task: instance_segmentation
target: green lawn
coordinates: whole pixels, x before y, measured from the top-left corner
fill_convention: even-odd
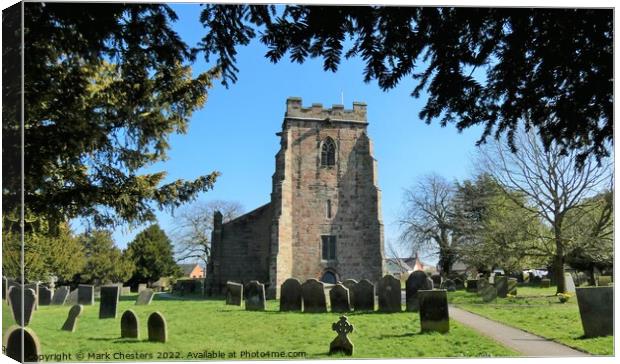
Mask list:
[[[133,354],[126,360],[160,360],[167,359],[185,360],[193,358],[190,353],[221,352],[228,356],[235,352],[235,359],[255,359],[242,356],[242,351],[255,352],[305,352],[305,358],[326,358],[330,341],[337,335],[331,329],[331,324],[337,320],[339,315],[331,313],[322,314],[282,313],[277,311],[279,306],[277,301],[268,301],[268,310],[264,312],[249,312],[234,306],[226,306],[222,300],[167,300],[156,298],[150,306],[134,306],[135,297],[123,297],[119,307],[117,319],[98,319],[98,305],[85,307],[74,334],[60,330],[69,310],[69,306],[42,306],[35,312],[30,326],[37,334],[41,341],[43,354],[72,353],[71,360],[95,361],[95,357],[88,357],[88,353],[101,353],[100,360],[115,360],[114,353]],[[364,313],[351,313],[348,320],[356,327],[350,337],[355,346],[354,357],[363,358],[467,357],[512,356],[516,353],[451,320],[451,331],[447,334],[419,334],[419,314],[402,312],[394,314]],[[158,310],[167,318],[169,342],[165,344],[145,342],[147,335],[146,321],[149,313]],[[136,312],[140,321],[140,341],[120,339],[120,317],[123,311],[130,308]],[[13,321],[8,307],[3,303],[3,326],[5,330]],[[77,358],[75,353],[80,353],[85,357]]]
[[[499,298],[494,302],[483,304],[481,300],[476,294],[460,291],[449,294],[449,301],[456,306],[466,310],[506,324],[567,345],[579,350],[599,355],[613,355],[613,336],[587,339],[582,337],[584,333],[579,314],[576,297],[571,297],[567,303],[561,304],[555,296],[556,288],[518,287],[518,293],[516,297],[503,299]]]

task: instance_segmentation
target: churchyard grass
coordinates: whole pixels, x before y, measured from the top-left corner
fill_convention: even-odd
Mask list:
[[[498,298],[492,302],[483,304],[481,298],[474,293],[470,293],[463,291],[452,292],[448,295],[450,303],[458,307],[494,320],[552,340],[569,346],[579,350],[598,355],[613,355],[613,336],[594,338],[583,338],[583,330],[576,298],[574,294],[567,303],[560,303],[555,294],[557,288],[518,287],[517,296],[504,299]]]
[[[78,320],[76,331],[72,333],[60,330],[69,310],[70,306],[42,306],[35,312],[30,326],[37,334],[41,341],[43,354],[73,353],[72,360],[76,360],[75,353],[99,353],[101,361],[115,359],[105,358],[105,354],[123,353],[127,354],[150,353],[153,357],[134,357],[127,359],[131,361],[150,360],[163,360],[157,353],[174,357],[168,359],[182,360],[193,359],[188,353],[200,353],[212,351],[237,354],[234,359],[246,359],[241,356],[241,351],[256,352],[306,352],[305,358],[328,358],[329,342],[337,335],[331,329],[332,323],[338,320],[339,315],[334,313],[313,314],[297,313],[279,313],[277,301],[267,301],[267,311],[246,311],[238,306],[225,305],[223,300],[201,300],[190,298],[180,300],[164,299],[157,295],[150,306],[134,306],[136,296],[121,297],[117,319],[98,319],[98,302],[93,306],[84,306],[84,311]],[[354,357],[361,358],[469,357],[516,356],[516,353],[454,321],[450,321],[450,332],[444,335],[436,333],[420,334],[419,314],[403,312],[392,314],[368,313],[349,313],[349,320],[355,327],[350,337],[355,346]],[[168,344],[146,342],[147,334],[146,320],[149,314],[157,310],[165,316],[168,326]],[[134,309],[140,321],[140,340],[120,339],[120,317],[126,309]],[[3,326],[5,330],[13,321],[9,308],[3,302]],[[82,360],[92,361],[98,359],[85,356]]]

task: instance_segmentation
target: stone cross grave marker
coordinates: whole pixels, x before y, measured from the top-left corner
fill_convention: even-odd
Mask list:
[[[497,296],[497,291],[495,287],[489,284],[489,285],[485,286],[480,293],[483,302],[487,303],[496,300]]]
[[[349,291],[343,284],[337,284],[329,291],[331,310],[333,312],[349,312],[351,309]]]
[[[226,284],[226,301],[225,301],[227,305],[234,305],[241,306],[243,299],[243,285],[239,283],[228,281]]]
[[[358,283],[354,285],[353,290],[355,299],[353,302],[353,307],[355,311],[374,311],[375,307],[375,287],[368,279],[363,279]]]
[[[22,300],[22,285],[18,285],[10,288],[8,293],[14,320],[19,326],[27,326],[30,322],[34,309],[37,298],[34,290],[30,288],[25,288],[23,292],[23,303]],[[22,315],[22,304],[23,306],[23,318]]]
[[[121,338],[132,338],[139,339],[139,321],[138,317],[133,310],[130,309],[125,311],[121,317]]]
[[[120,294],[120,288],[117,284],[112,286],[102,286],[101,289],[99,316],[100,319],[109,318],[116,318],[117,314],[117,308],[119,300]]]
[[[419,300],[417,294],[418,290],[431,290],[433,287],[429,283],[427,275],[422,271],[417,270],[411,273],[408,278],[406,282],[406,311],[413,312],[417,312],[419,309]]]
[[[297,279],[293,278],[289,278],[282,283],[280,291],[280,311],[293,311],[300,312],[302,309],[302,299],[301,282]]]
[[[80,284],[79,286],[78,284],[77,302],[78,304],[87,305],[94,305],[95,300],[94,293],[94,286],[92,285],[86,285]]]
[[[64,305],[69,295],[70,291],[69,287],[67,286],[61,286],[55,290],[53,295],[52,298],[51,304],[54,305]]]
[[[584,287],[576,289],[576,293],[580,316],[585,336],[589,338],[604,336],[613,335],[613,307],[613,287]]]
[[[265,292],[264,285],[259,282],[255,280],[251,280],[244,288],[245,309],[252,311],[263,311],[266,309]]]
[[[302,291],[303,309],[304,312],[314,313],[318,313],[327,312],[327,308],[326,299],[323,282],[321,282],[315,279],[309,279],[303,283],[301,287]]]
[[[51,304],[52,297],[53,293],[53,290],[47,287],[43,286],[42,285],[39,289],[38,304],[42,306],[46,306]]]
[[[3,345],[6,350],[5,355],[19,362],[38,362],[41,351],[41,345],[39,339],[33,330],[27,327],[21,327],[17,325],[14,325],[10,327],[5,335]],[[22,358],[22,346],[23,348],[23,361]]]
[[[66,320],[61,329],[61,330],[73,332],[75,331],[77,324],[77,320],[83,311],[83,305],[79,304],[75,304],[77,305],[72,306],[70,310],[69,311],[68,316]]]
[[[421,332],[436,332],[445,333],[449,331],[449,319],[447,295],[446,290],[420,290],[418,292],[420,304],[420,312]]]
[[[150,305],[154,297],[154,293],[153,289],[145,289],[139,293],[135,303],[135,305]]]
[[[338,322],[332,324],[332,330],[336,332],[337,336],[330,344],[329,355],[337,353],[343,353],[348,356],[352,356],[354,347],[353,344],[348,337],[348,334],[353,332],[354,328],[353,325],[348,322],[346,316],[341,316]]]
[[[401,296],[400,281],[391,275],[386,275],[378,282],[378,291],[379,311],[388,313],[391,312],[401,312]]]
[[[161,342],[165,343],[167,340],[167,324],[165,319],[163,315],[159,312],[153,312],[149,317],[147,322],[148,336],[148,341]]]
[[[342,283],[349,291],[349,298],[351,306],[352,307],[354,307],[354,292],[353,287],[359,282],[354,279],[347,279]]]

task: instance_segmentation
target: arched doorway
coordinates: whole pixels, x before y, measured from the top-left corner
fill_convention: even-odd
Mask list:
[[[325,271],[322,276],[320,280],[321,282],[331,284],[336,284],[338,281],[337,277],[335,273],[331,271]]]

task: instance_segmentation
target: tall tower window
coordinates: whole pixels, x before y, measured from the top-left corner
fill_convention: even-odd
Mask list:
[[[335,143],[332,138],[328,137],[323,141],[321,148],[321,166],[327,167],[335,165],[335,157],[336,147]]]
[[[331,219],[332,217],[332,209],[331,200],[328,199],[326,202],[326,215],[327,219]]]
[[[322,245],[322,260],[336,260],[336,236],[332,235],[321,235]]]

